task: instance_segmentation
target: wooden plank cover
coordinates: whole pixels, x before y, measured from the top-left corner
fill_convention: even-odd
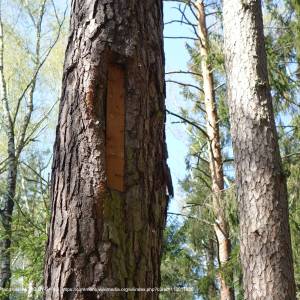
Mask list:
[[[124,156],[125,148],[124,142],[125,128],[125,83],[124,76],[125,78],[124,70],[119,66],[115,64],[110,64],[108,72],[108,83],[106,111],[106,170],[108,183],[108,187],[120,191],[124,191],[124,172],[125,160]]]

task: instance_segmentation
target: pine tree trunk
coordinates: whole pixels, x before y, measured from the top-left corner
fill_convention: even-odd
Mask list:
[[[219,127],[219,121],[216,104],[214,80],[212,71],[209,62],[209,51],[208,34],[206,24],[205,8],[203,0],[197,1],[199,29],[201,64],[201,68],[202,76],[207,127],[207,134],[209,139],[210,155],[210,171],[212,182],[212,190],[213,208],[216,221],[214,228],[218,243],[218,257],[221,267],[222,267],[230,260],[231,244],[229,237],[229,228],[225,214],[225,205],[222,193],[224,189],[223,158],[222,157],[220,136]],[[219,273],[220,281],[220,294],[221,300],[230,300],[234,299],[234,290],[226,283],[232,281],[233,274],[226,274],[227,278],[223,275]]]
[[[97,299],[95,292],[65,292],[62,288],[91,288],[158,287],[160,283],[160,263],[162,236],[165,223],[167,203],[166,189],[167,171],[164,127],[165,111],[164,62],[162,28],[163,30],[162,0],[119,0],[113,1],[95,0],[85,1],[73,0],[71,13],[70,36],[66,52],[63,81],[63,87],[55,147],[52,177],[52,216],[50,225],[45,274],[46,299]],[[102,292],[99,299],[158,299],[158,292],[139,292],[121,293]]]
[[[245,299],[295,299],[295,288],[293,272],[292,254],[288,218],[286,179],[282,169],[269,84],[267,74],[267,62],[264,41],[261,2],[257,0],[224,0],[224,31],[226,64],[228,80],[228,99],[230,111],[232,137],[235,156],[240,222],[240,237],[241,257],[244,279]]]

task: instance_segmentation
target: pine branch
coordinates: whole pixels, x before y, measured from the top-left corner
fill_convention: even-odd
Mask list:
[[[180,119],[186,123],[191,125],[193,126],[203,133],[204,136],[209,139],[209,137],[205,130],[194,122],[183,117],[179,115],[168,110],[166,110],[166,114],[167,113]]]

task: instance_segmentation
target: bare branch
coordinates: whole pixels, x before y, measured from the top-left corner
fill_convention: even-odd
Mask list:
[[[38,226],[34,223],[32,222],[31,218],[24,213],[19,203],[16,198],[16,196],[14,200],[13,198],[13,200],[16,205],[18,210],[23,216],[29,224],[30,224],[39,231],[44,234],[46,233],[44,228],[42,228]]]
[[[226,85],[224,84],[226,83],[223,83],[214,88],[215,92],[216,91],[220,88]]]
[[[176,9],[181,13],[183,19],[190,25],[192,26],[193,30],[195,35],[199,41],[201,40],[197,30],[197,26],[195,27],[191,21],[186,17],[185,10],[182,10],[180,6]],[[198,19],[198,18],[191,7],[190,5],[189,7],[190,9],[194,15],[194,17],[195,17],[197,21]]]
[[[27,106],[28,110],[24,117],[21,131],[20,135],[20,139],[19,143],[17,147],[16,156],[18,157],[23,149],[23,145],[25,137],[31,118],[31,117],[33,110],[33,100],[36,84],[36,82],[37,76],[34,76],[30,89],[29,94],[29,98]],[[36,36],[35,57],[34,61],[35,65],[35,70],[39,69],[40,61],[41,39],[42,24],[44,17],[45,12],[45,8],[47,0],[43,0],[41,4],[39,12],[39,16],[36,25]]]
[[[196,218],[188,215],[181,214],[181,213],[167,212],[168,215],[172,215],[184,217],[193,219],[197,219]]]
[[[283,160],[289,158],[293,156],[300,156],[300,152],[293,152],[295,153],[291,153],[286,155],[282,157]]]
[[[49,47],[39,65],[36,69],[31,79],[19,97],[17,103],[17,108],[14,114],[13,123],[13,125],[16,121],[17,116],[21,101],[22,101],[25,95],[33,83],[34,79],[35,81],[37,77],[40,71],[40,70],[45,63],[50,54],[57,43],[60,37],[62,29],[62,27],[65,21],[67,10],[67,5],[66,8],[64,12],[62,20],[58,23],[58,28],[56,36],[53,42]]]
[[[205,130],[194,122],[187,119],[179,115],[168,110],[166,110],[167,113],[180,119],[186,123],[191,125],[193,126],[203,133],[204,136],[209,139],[209,137]]]
[[[196,38],[191,37],[179,36],[164,36],[165,39],[184,39],[198,41],[198,39]]]
[[[180,20],[173,20],[171,21],[165,22],[164,25],[169,25],[174,23],[178,23],[190,26],[198,27],[196,26],[198,25],[190,23]]]
[[[19,162],[24,165],[28,168],[42,181],[46,184],[48,184],[48,180],[44,179],[41,174],[40,174],[35,170],[28,164],[24,161]]]
[[[200,88],[199,87],[192,84],[184,83],[172,80],[166,80],[166,82],[177,84],[185,87],[191,87],[196,89],[203,93],[205,92]]]
[[[166,214],[172,215],[179,216],[187,218],[194,219],[208,225],[213,226],[214,226],[214,224],[206,220],[200,219],[196,217],[189,215],[182,214],[180,213],[169,212]]]
[[[188,74],[197,76],[202,77],[202,74],[190,71],[184,71],[180,70],[178,71],[174,71],[166,72],[165,75],[178,74]]]
[[[47,119],[48,116],[52,111],[57,104],[59,100],[57,100],[44,115],[36,124],[33,128],[31,132],[28,134],[26,138],[24,138],[23,147],[24,148],[32,139],[32,137],[39,128],[43,122]]]
[[[1,101],[2,103],[5,116],[5,125],[8,131],[13,131],[12,121],[12,119],[9,105],[7,95],[7,91],[6,82],[4,74],[4,36],[2,19],[1,2],[0,5],[0,93]]]

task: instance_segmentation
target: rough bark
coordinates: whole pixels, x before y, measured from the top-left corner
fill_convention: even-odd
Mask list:
[[[244,281],[245,299],[295,299],[295,286],[293,273],[292,254],[289,229],[286,180],[282,167],[272,105],[272,101],[267,73],[267,64],[264,40],[261,2],[257,0],[224,0],[224,35],[225,43],[224,47],[228,80],[228,101],[230,110],[231,128],[236,168],[236,177],[240,222],[240,239],[241,257]]]
[[[225,207],[224,198],[222,194],[224,190],[223,160],[222,156],[219,125],[219,121],[216,104],[215,93],[215,88],[213,74],[209,61],[209,40],[206,23],[205,9],[203,0],[197,1],[199,29],[201,64],[204,97],[206,116],[206,124],[210,150],[210,159],[209,163],[212,182],[212,192],[213,208],[216,221],[214,228],[218,243],[218,257],[221,268],[230,260],[231,244],[229,237],[229,226],[225,214]],[[220,294],[221,300],[230,300],[234,299],[234,291],[227,282],[232,281],[232,274],[226,274],[227,280],[224,275],[219,274],[220,284]]]
[[[162,235],[165,222],[167,202],[166,189],[167,171],[164,127],[165,111],[164,63],[162,29],[162,0],[118,0],[114,1],[100,0],[85,1],[73,0],[71,10],[70,35],[66,52],[62,93],[54,153],[52,177],[52,213],[45,269],[45,277],[46,299],[97,299],[94,291],[78,291],[66,292],[65,288],[93,288],[158,287],[160,283],[160,260]],[[125,107],[124,150],[125,168],[123,182],[117,184],[123,192],[109,187],[107,180],[106,159],[106,120],[108,76],[109,69],[123,69],[119,73],[124,75]],[[102,292],[98,294],[99,299],[158,299],[158,292],[144,292],[116,293]],[[117,154],[122,159],[122,153]]]

